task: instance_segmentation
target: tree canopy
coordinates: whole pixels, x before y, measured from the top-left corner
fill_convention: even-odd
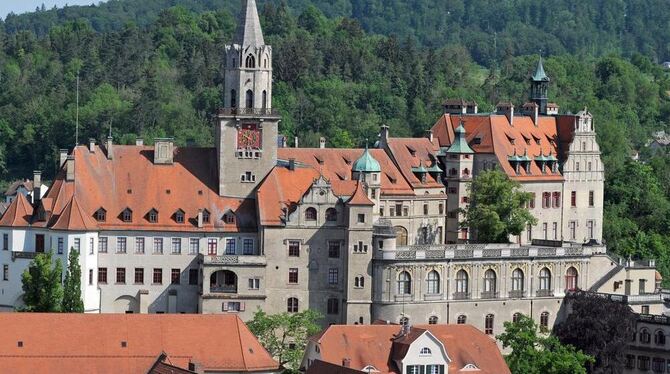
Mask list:
[[[71,248],[68,257],[68,264],[64,281],[64,286],[61,311],[69,313],[84,313],[84,307],[81,292],[81,268],[79,262],[79,252]]]
[[[62,306],[63,290],[61,281],[62,271],[62,265],[60,259],[53,260],[51,251],[44,253],[39,253],[22,274],[23,301],[25,305],[24,310],[30,312],[60,312]]]

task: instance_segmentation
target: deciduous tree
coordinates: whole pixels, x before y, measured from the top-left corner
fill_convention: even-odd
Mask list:
[[[39,253],[24,272],[22,276],[23,301],[25,305],[24,310],[31,312],[60,312],[63,295],[63,290],[61,282],[62,271],[62,267],[60,259],[53,261],[51,251],[44,253]]]
[[[64,289],[61,309],[63,312],[76,313],[84,313],[84,306],[81,293],[81,268],[79,262],[79,252],[71,248],[68,258],[68,264],[64,282]]]

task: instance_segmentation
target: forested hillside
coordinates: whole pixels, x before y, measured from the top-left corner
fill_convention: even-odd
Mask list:
[[[434,27],[440,11],[427,9],[422,1],[360,2],[365,9],[352,8],[349,1],[314,1],[330,15],[353,14],[362,21],[346,17],[328,18],[319,8],[305,5],[306,0],[295,0],[292,7],[264,5],[261,14],[266,40],[274,49],[274,104],[282,113],[281,131],[290,138],[299,134],[303,146],[315,145],[322,134],[333,147],[359,146],[375,140],[381,123],[389,124],[393,136],[420,135],[438,119],[443,99],[460,97],[477,100],[482,111],[491,110],[498,101],[510,100],[519,105],[526,100],[529,77],[539,56],[535,52],[541,48],[549,55],[544,66],[552,79],[549,96],[566,112],[588,108],[593,113],[607,171],[605,235],[611,248],[624,255],[659,258],[662,271],[670,280],[670,159],[667,154],[652,154],[644,146],[653,130],[670,130],[670,78],[643,47],[661,53],[660,44],[668,45],[670,38],[659,29],[661,23],[647,22],[644,27],[624,28],[617,34],[617,17],[611,21],[612,29],[604,28],[603,13],[592,9],[569,19],[587,26],[576,28],[566,21],[548,21],[549,15],[518,0],[508,14],[516,20],[526,7],[530,16],[503,25],[508,13],[469,9],[473,1],[458,16],[459,23]],[[74,146],[77,72],[80,78],[80,142],[105,138],[111,129],[116,142],[129,143],[136,137],[174,136],[179,144],[212,145],[211,115],[221,104],[223,47],[231,38],[236,22],[227,6],[238,1],[127,0],[115,1],[100,7],[69,8],[8,18],[0,32],[0,181],[29,176],[34,168],[43,170],[47,179],[55,174],[58,148]],[[571,5],[582,10],[597,6],[558,0],[547,4],[557,9]],[[623,36],[648,42],[634,42],[636,49],[619,48]],[[629,156],[632,149],[641,149],[644,162],[631,162]],[[555,22],[555,27],[538,33],[535,23]],[[399,37],[369,34],[367,30],[404,35]],[[399,4],[416,4],[416,16],[404,8]],[[576,33],[571,40],[564,34],[585,28],[594,32]],[[494,55],[477,52],[479,48],[498,48]],[[669,9],[657,8],[654,17],[662,17]],[[489,31],[500,29],[494,44]],[[161,9],[176,2],[187,6]],[[616,1],[594,1],[590,4],[612,4]],[[434,2],[457,6],[461,1]],[[627,23],[637,13],[628,9]],[[529,28],[522,33],[514,24]],[[480,34],[489,38],[473,42]]]

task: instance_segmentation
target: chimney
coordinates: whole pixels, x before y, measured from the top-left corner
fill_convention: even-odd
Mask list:
[[[502,114],[506,116],[511,126],[514,126],[514,105],[511,103],[499,103],[496,108],[498,114]]]
[[[60,149],[59,154],[60,159],[59,162],[59,168],[63,166],[65,163],[67,159],[68,154],[68,150],[66,149]]]
[[[89,138],[89,151],[93,153],[94,151],[95,153],[95,139],[91,138],[90,140]]]
[[[380,136],[379,143],[379,148],[384,149],[386,148],[388,144],[389,132],[389,126],[385,124],[381,126],[380,133],[379,138]]]
[[[325,149],[326,147],[326,138],[324,137],[320,137],[319,141],[319,145],[321,149]]]
[[[536,105],[534,108],[533,117],[533,122],[537,128],[538,125],[539,109],[539,108],[540,107]]]
[[[67,156],[66,165],[66,181],[74,181],[75,177],[75,160],[74,155],[69,155]]]
[[[288,169],[292,171],[295,170],[295,160],[294,158],[290,158],[288,164]]]
[[[139,137],[137,137],[136,140],[135,145],[138,146],[143,146],[144,144],[143,138]]]
[[[198,210],[197,219],[197,226],[198,228],[202,228],[203,226],[203,210],[201,209]]]
[[[33,184],[32,201],[35,205],[38,202],[41,197],[41,171],[37,170],[36,170],[34,171],[33,172]]]
[[[426,139],[427,137],[432,144],[433,141],[433,131],[431,130],[426,130]]]
[[[350,367],[351,363],[351,359],[349,358],[343,358],[342,362],[342,366],[348,368]]]
[[[106,145],[107,159],[109,160],[113,159],[113,138],[110,136],[107,137]]]
[[[158,165],[163,164],[168,165],[173,164],[174,145],[172,138],[157,138],[154,142],[154,164]]]
[[[299,147],[299,138],[296,136],[294,139],[294,147],[297,148]]]

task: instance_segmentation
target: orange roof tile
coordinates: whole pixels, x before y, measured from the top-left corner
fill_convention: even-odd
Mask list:
[[[436,180],[429,173],[426,177],[426,183],[422,183],[420,179],[412,172],[412,168],[422,165],[428,167],[433,165],[436,160],[436,155],[439,150],[438,142],[432,142],[426,138],[389,138],[388,143],[393,159],[396,161],[402,174],[414,188],[443,188],[444,186],[441,181]]]
[[[25,227],[30,226],[30,222],[33,212],[33,208],[24,195],[19,193],[6,210],[0,219],[0,226],[11,227]]]
[[[307,190],[319,175],[317,171],[310,167],[301,167],[297,166],[293,171],[288,169],[277,165],[264,180],[257,190],[258,211],[261,225],[273,226],[282,224],[284,216],[284,209],[287,209],[298,203]]]
[[[77,200],[76,196],[73,196],[67,206],[57,215],[53,217],[54,223],[49,226],[53,229],[62,230],[89,231],[97,228],[97,224],[93,218],[83,212]]]
[[[393,363],[391,355],[394,336],[400,332],[400,325],[334,325],[327,328],[325,332],[309,339],[320,344],[321,359],[326,362],[340,365],[345,358],[349,359],[351,368],[359,370],[369,365],[373,366],[383,373],[398,373],[397,369]],[[451,360],[448,371],[457,373],[466,372],[461,370],[468,364],[473,364],[480,369],[477,373],[488,374],[505,374],[510,372],[494,340],[471,325],[421,325],[412,327],[418,331],[427,330],[442,342]]]
[[[4,328],[0,330],[0,366],[4,372],[74,373],[78,372],[99,373],[146,373],[162,352],[181,367],[189,362],[198,363],[204,370],[217,371],[266,371],[277,370],[279,366],[260,344],[242,321],[236,315],[220,315],[70,314],[14,313],[3,315]]]
[[[362,182],[359,181],[353,195],[351,197],[347,202],[347,204],[352,205],[365,205],[372,206],[376,204],[373,201],[369,199],[365,190]]]

